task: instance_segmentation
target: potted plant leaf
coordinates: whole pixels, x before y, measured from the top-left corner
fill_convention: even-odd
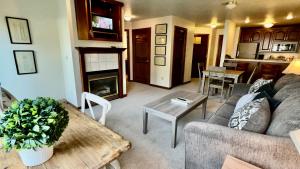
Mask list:
[[[64,130],[68,124],[69,120],[68,112],[63,108],[61,104],[53,99],[49,98],[38,97],[38,98],[34,100],[28,99],[13,102],[9,108],[4,112],[0,114],[0,139],[2,143],[2,148],[7,151],[14,149],[18,151],[19,155],[26,166],[33,166],[38,165],[43,163],[52,157],[53,153],[53,145],[61,136]]]

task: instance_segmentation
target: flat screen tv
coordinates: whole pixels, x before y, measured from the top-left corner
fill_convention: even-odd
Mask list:
[[[102,29],[109,30],[113,30],[113,19],[111,18],[105,17],[94,15],[92,17],[92,26],[93,28]]]

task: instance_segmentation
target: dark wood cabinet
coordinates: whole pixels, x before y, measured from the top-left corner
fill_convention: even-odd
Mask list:
[[[276,41],[284,41],[286,37],[286,31],[280,30],[275,30],[273,34],[275,42]]]
[[[299,41],[300,37],[300,30],[298,29],[291,29],[287,31],[286,40],[289,41]]]
[[[251,30],[246,29],[242,30],[242,32],[240,38],[240,42],[243,43],[247,43],[251,42],[251,32],[252,34]]]
[[[288,25],[286,26],[279,26],[267,29],[266,28],[256,27],[249,27],[241,28],[240,41],[238,42],[245,43],[249,43],[251,42],[260,44],[259,51],[260,52],[270,52],[272,48],[272,44],[276,42],[276,43],[285,42],[300,42],[300,25]]]
[[[251,35],[251,42],[260,42],[261,40],[262,32],[258,30],[259,31],[253,31]]]
[[[122,11],[123,3],[113,0],[75,0],[75,8],[76,12],[77,28],[78,36],[79,40],[89,40],[110,41],[117,41],[122,42]]]
[[[268,31],[264,31],[263,34],[260,47],[260,51],[265,52],[266,52],[271,50],[271,46],[272,32],[271,30],[266,30]]]

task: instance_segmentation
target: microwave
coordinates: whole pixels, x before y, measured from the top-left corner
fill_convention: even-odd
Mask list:
[[[298,47],[298,42],[280,42],[278,43],[274,43],[272,47],[272,52],[276,52],[289,53],[297,53]]]

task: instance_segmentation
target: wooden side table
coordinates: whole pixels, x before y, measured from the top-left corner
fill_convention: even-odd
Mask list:
[[[248,163],[233,157],[229,155],[227,155],[223,165],[222,168],[223,169],[262,169],[260,168]]]

